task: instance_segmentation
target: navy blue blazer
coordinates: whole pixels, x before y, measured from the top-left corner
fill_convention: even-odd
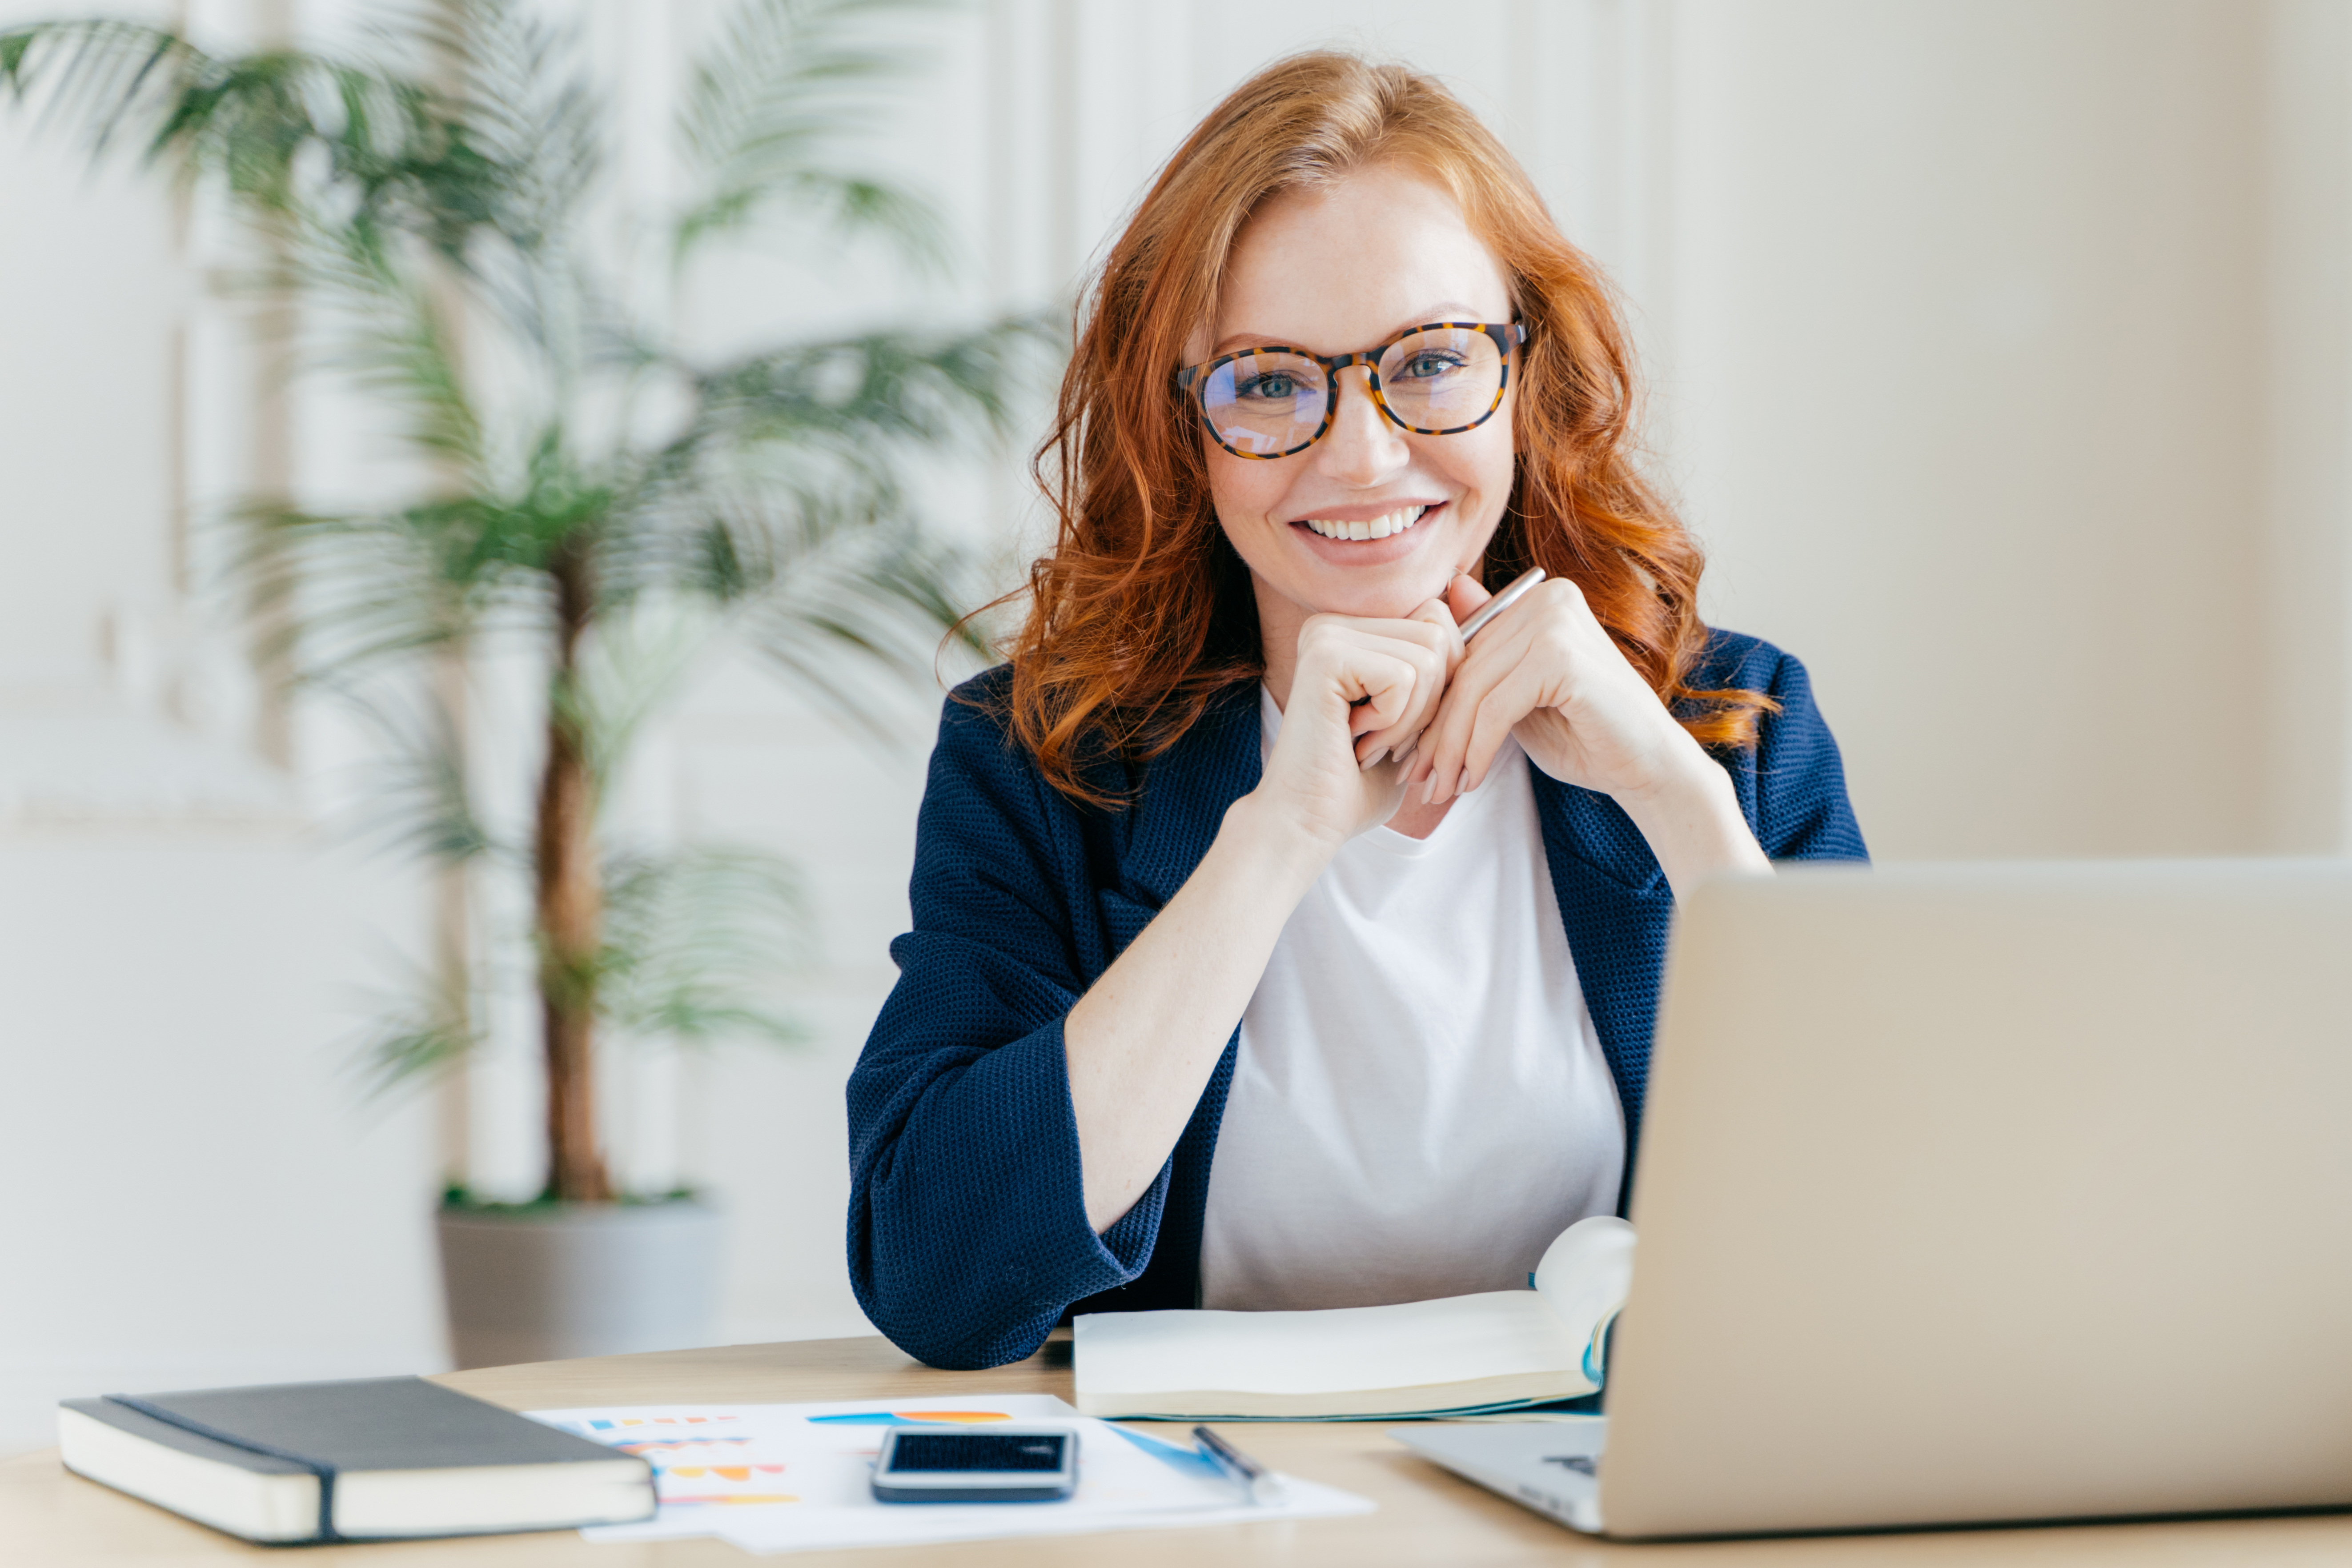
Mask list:
[[[911,893],[913,929],[890,946],[900,973],[846,1087],[853,1186],[848,1219],[848,1268],[860,1306],[907,1352],[936,1367],[980,1369],[1027,1357],[1069,1312],[1196,1306],[1201,1238],[1212,1159],[1238,1047],[1237,1027],[1165,1167],[1129,1212],[1098,1237],[1087,1220],[1061,1032],[1066,1013],[1194,871],[1231,804],[1255,786],[1261,772],[1260,709],[1255,682],[1225,694],[1172,749],[1148,764],[1102,763],[1101,783],[1134,794],[1117,812],[1077,805],[1053,789],[1008,731],[1008,668],[970,681],[947,701],[921,809]],[[1534,769],[1534,790],[1551,879],[1585,998],[1622,1101],[1631,1171],[1674,898],[1642,834],[1609,796],[1562,784]],[[1723,756],[1748,821],[1772,858],[1865,858],[1865,847],[1846,796],[1839,752],[1798,660],[1756,639],[1717,631],[1693,686],[1762,689],[1782,705],[1762,721],[1757,749]]]

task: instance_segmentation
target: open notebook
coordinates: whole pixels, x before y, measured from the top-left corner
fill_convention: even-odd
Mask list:
[[[1601,1386],[1606,1336],[1631,1284],[1634,1237],[1631,1226],[1614,1216],[1594,1216],[1571,1226],[1547,1250],[1528,1289],[1496,1291],[1412,1303],[1303,1311],[1167,1310],[1081,1315],[1074,1323],[1076,1405],[1086,1415],[1108,1417],[1231,1418],[1390,1417],[1501,1410],[1591,1394]]]

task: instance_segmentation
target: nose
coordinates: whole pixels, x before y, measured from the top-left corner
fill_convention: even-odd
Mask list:
[[[1371,488],[1388,480],[1411,461],[1411,450],[1401,431],[1381,412],[1370,388],[1370,373],[1364,366],[1350,366],[1339,373],[1334,391],[1336,401],[1332,427],[1314,449],[1318,468],[1331,479],[1353,488]]]

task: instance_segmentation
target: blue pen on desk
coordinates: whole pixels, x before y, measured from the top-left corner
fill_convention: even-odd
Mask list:
[[[1201,1451],[1223,1473],[1243,1489],[1252,1502],[1260,1505],[1276,1504],[1284,1500],[1284,1490],[1280,1478],[1218,1436],[1207,1426],[1196,1426],[1192,1432]]]

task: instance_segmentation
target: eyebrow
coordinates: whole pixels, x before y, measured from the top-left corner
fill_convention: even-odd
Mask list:
[[[1477,310],[1454,301],[1438,303],[1403,320],[1377,341],[1384,342],[1414,327],[1442,321],[1471,321],[1480,319]],[[1213,347],[1208,357],[1213,358],[1244,348],[1255,346],[1307,346],[1296,338],[1260,332],[1243,331],[1226,335]],[[1359,352],[1371,344],[1361,344],[1334,352],[1342,353]]]

